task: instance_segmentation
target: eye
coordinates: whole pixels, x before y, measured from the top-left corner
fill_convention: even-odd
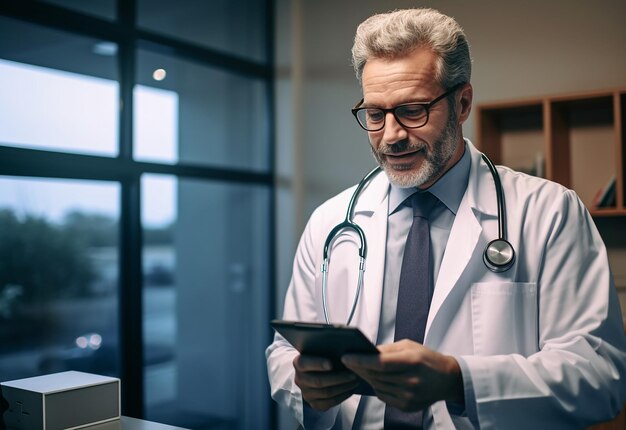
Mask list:
[[[401,105],[396,108],[396,113],[399,117],[411,120],[422,119],[426,114],[426,110],[423,105],[417,104],[408,104],[406,105]]]
[[[385,116],[384,112],[382,110],[378,109],[366,109],[365,112],[366,118],[368,123],[378,123],[383,121]]]

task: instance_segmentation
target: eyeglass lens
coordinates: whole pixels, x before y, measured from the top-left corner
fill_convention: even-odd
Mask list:
[[[423,126],[427,121],[428,115],[427,110],[424,105],[418,104],[408,104],[398,106],[390,110],[393,112],[396,119],[402,126],[413,128]],[[385,121],[386,112],[382,109],[378,108],[367,108],[357,111],[357,117],[361,125],[368,130],[378,130],[383,128]]]

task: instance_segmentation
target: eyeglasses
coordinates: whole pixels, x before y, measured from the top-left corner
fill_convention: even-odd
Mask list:
[[[464,85],[466,83],[459,83],[441,95],[429,102],[421,102],[402,104],[389,109],[374,107],[358,107],[363,103],[364,99],[360,100],[351,111],[359,124],[364,130],[371,132],[379,131],[384,128],[386,115],[391,112],[399,124],[406,128],[419,128],[425,126],[429,119],[429,111],[432,106]]]

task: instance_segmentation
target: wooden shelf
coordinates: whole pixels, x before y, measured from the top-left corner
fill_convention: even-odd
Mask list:
[[[588,208],[592,208],[599,193],[615,178],[615,200],[606,208],[589,210],[594,217],[626,217],[625,195],[626,137],[626,88],[588,93],[568,94],[481,104],[477,105],[477,124],[478,146],[498,164],[506,165],[514,169],[550,179],[576,191]]]
[[[626,217],[626,209],[604,208],[600,209],[593,209],[589,210],[590,214],[594,217],[622,217],[622,216]]]

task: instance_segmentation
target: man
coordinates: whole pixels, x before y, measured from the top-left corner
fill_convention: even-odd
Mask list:
[[[304,428],[389,428],[574,429],[614,417],[626,398],[626,340],[604,245],[588,213],[574,192],[554,183],[498,167],[506,207],[508,240],[517,253],[510,268],[489,270],[482,254],[489,242],[498,237],[498,214],[495,179],[477,149],[462,136],[462,124],[467,120],[472,106],[471,65],[468,43],[460,26],[451,18],[429,9],[414,9],[373,16],[359,26],[352,51],[354,67],[363,89],[363,99],[353,111],[361,127],[367,130],[373,154],[384,171],[373,178],[361,192],[354,210],[354,222],[362,227],[368,242],[367,271],[352,323],[378,345],[379,355],[346,355],[341,359],[348,370],[333,369],[328,359],[300,354],[279,334],[266,352],[273,399],[290,408]],[[321,264],[325,237],[343,218],[354,188],[327,201],[314,212],[301,238],[285,303],[283,319],[323,322],[327,307],[322,302]],[[332,257],[328,274],[328,310],[334,322],[345,322],[351,310],[358,275],[357,239],[347,230],[332,241]],[[358,376],[372,386],[374,396],[357,395]],[[427,234],[413,234],[415,224],[426,229]]]

